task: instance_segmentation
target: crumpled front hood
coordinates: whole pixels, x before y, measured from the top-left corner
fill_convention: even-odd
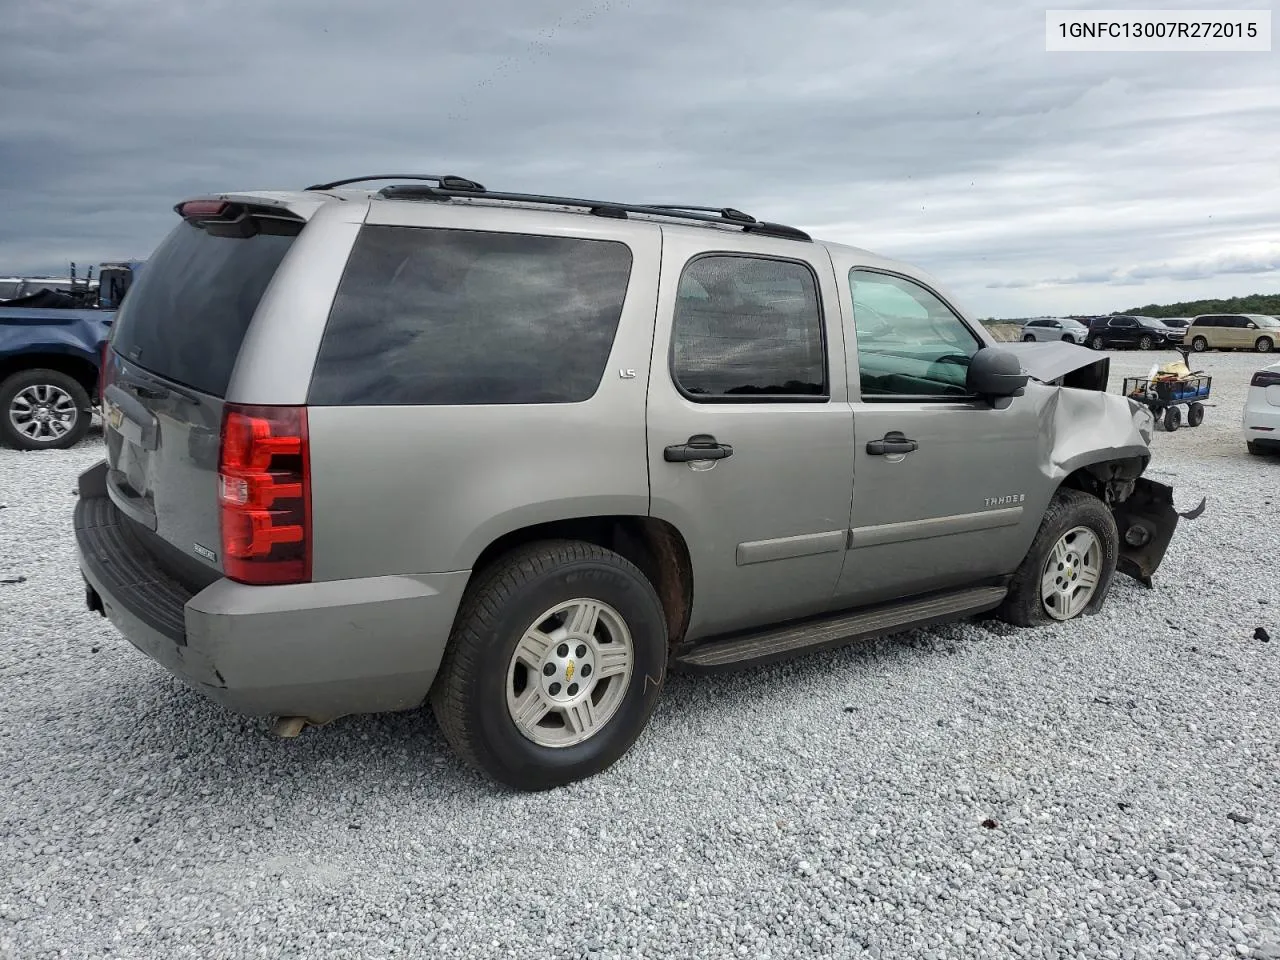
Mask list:
[[[1110,358],[1091,349],[1062,341],[1048,342],[1017,342],[999,343],[999,348],[1017,356],[1026,374],[1036,380],[1047,384],[1105,391],[1108,383]]]

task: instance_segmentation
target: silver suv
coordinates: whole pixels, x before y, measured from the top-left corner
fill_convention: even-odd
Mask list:
[[[1153,421],[1144,407],[1105,392],[1109,359],[1071,344],[999,344],[918,270],[729,209],[655,206],[500,193],[459,177],[380,177],[320,184],[298,192],[230,193],[187,201],[120,311],[104,365],[105,461],[81,475],[74,522],[89,609],[103,613],[135,646],[206,695],[241,713],[277,717],[281,735],[348,714],[432,706],[449,743],[469,764],[518,789],[548,788],[597,773],[625,754],[645,726],[670,669],[719,671],[991,611],[1016,625],[1052,624],[1099,610],[1116,569],[1149,583],[1178,523],[1169,488],[1145,479]],[[375,192],[352,183],[400,180]]]

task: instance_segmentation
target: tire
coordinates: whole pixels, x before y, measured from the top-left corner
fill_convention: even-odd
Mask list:
[[[1170,406],[1165,412],[1163,420],[1166,432],[1174,432],[1179,428],[1182,422],[1182,416],[1180,408],[1176,406]]]
[[[1149,351],[1154,348],[1155,343],[1154,339],[1149,335],[1145,335],[1139,339],[1138,345],[1139,349],[1145,351]]]
[[[1192,339],[1191,345],[1193,352],[1206,352],[1208,348],[1207,340],[1201,336],[1197,336]]]
[[[1097,612],[1105,602],[1118,559],[1119,537],[1114,517],[1103,502],[1086,492],[1063,488],[1056,493],[1047,510],[1029,552],[1012,579],[1008,594],[996,613],[999,618],[1014,625],[1026,627],[1039,626]],[[1078,528],[1083,528],[1093,535],[1096,552],[1096,580],[1087,598],[1077,593],[1084,605],[1064,618],[1052,615],[1042,597],[1042,578],[1047,571],[1047,565],[1056,545],[1070,533],[1075,534],[1074,542],[1079,542]]]
[[[1076,342],[1074,338],[1071,334],[1064,334],[1061,338],[1062,341],[1074,344]]]
[[[1187,420],[1188,427],[1197,427],[1203,422],[1205,410],[1203,404],[1196,402],[1190,405],[1188,409]]]
[[[429,699],[446,740],[463,761],[493,779],[517,790],[545,790],[586,778],[607,769],[629,749],[645,727],[660,695],[668,662],[665,612],[652,585],[634,564],[614,552],[580,541],[545,541],[517,549],[480,572],[465,596]],[[579,709],[599,691],[599,708],[605,715],[599,727],[579,741],[557,745],[535,742],[533,737],[570,739],[569,709],[545,714],[540,722],[560,720],[563,727],[531,725],[529,734],[514,719],[523,692],[535,691],[543,704],[550,703],[547,684],[568,697],[574,677],[584,678],[591,658],[599,656],[602,669],[578,695]],[[604,605],[598,621],[611,642],[593,643],[591,654],[581,641],[562,637],[564,627],[546,615],[578,598]],[[546,678],[520,661],[523,639],[541,626],[547,666],[556,668]],[[604,650],[621,641],[618,623],[629,636],[632,653],[629,673],[606,676]]]
[[[1257,353],[1268,353],[1272,351],[1274,347],[1274,341],[1269,337],[1259,337],[1254,346]]]
[[[1090,347],[1095,350],[1102,351],[1105,347],[1104,341],[1101,337],[1095,336],[1089,342]]]
[[[1257,456],[1265,456],[1267,452],[1260,444],[1254,441],[1246,441],[1247,449],[1250,454]]]
[[[47,369],[30,369],[13,374],[0,383],[0,443],[21,450],[67,449],[82,440],[91,426],[92,414],[90,395],[78,381],[64,373]]]
[[[1036,339],[1034,335],[1026,335],[1022,337],[1022,342],[1035,342]]]

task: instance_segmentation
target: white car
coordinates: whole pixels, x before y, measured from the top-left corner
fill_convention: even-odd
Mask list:
[[[1243,412],[1243,431],[1249,452],[1260,455],[1269,452],[1280,453],[1280,361],[1257,371],[1252,377]]]
[[[1083,345],[1090,331],[1087,325],[1071,318],[1059,318],[1045,317],[1029,320],[1024,324],[1021,337],[1024,342],[1039,341],[1065,341]]]

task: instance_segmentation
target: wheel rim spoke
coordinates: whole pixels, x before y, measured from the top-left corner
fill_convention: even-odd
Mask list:
[[[530,686],[522,696],[516,701],[513,711],[513,718],[520,727],[527,728],[535,727],[551,710],[551,706],[544,698],[540,690],[535,686]]]
[[[517,646],[515,654],[516,658],[528,667],[535,669],[540,668],[547,654],[556,641],[535,627],[524,634]]]
[[[586,737],[595,731],[600,724],[598,710],[589,695],[563,711],[566,727],[570,729],[575,736]]]
[[[570,613],[565,626],[572,635],[579,637],[587,637],[594,636],[601,614],[601,604],[590,601],[581,601]]]
[[[597,661],[597,676],[602,679],[623,674],[629,669],[631,661],[631,655],[629,650],[609,644],[601,646]]]

